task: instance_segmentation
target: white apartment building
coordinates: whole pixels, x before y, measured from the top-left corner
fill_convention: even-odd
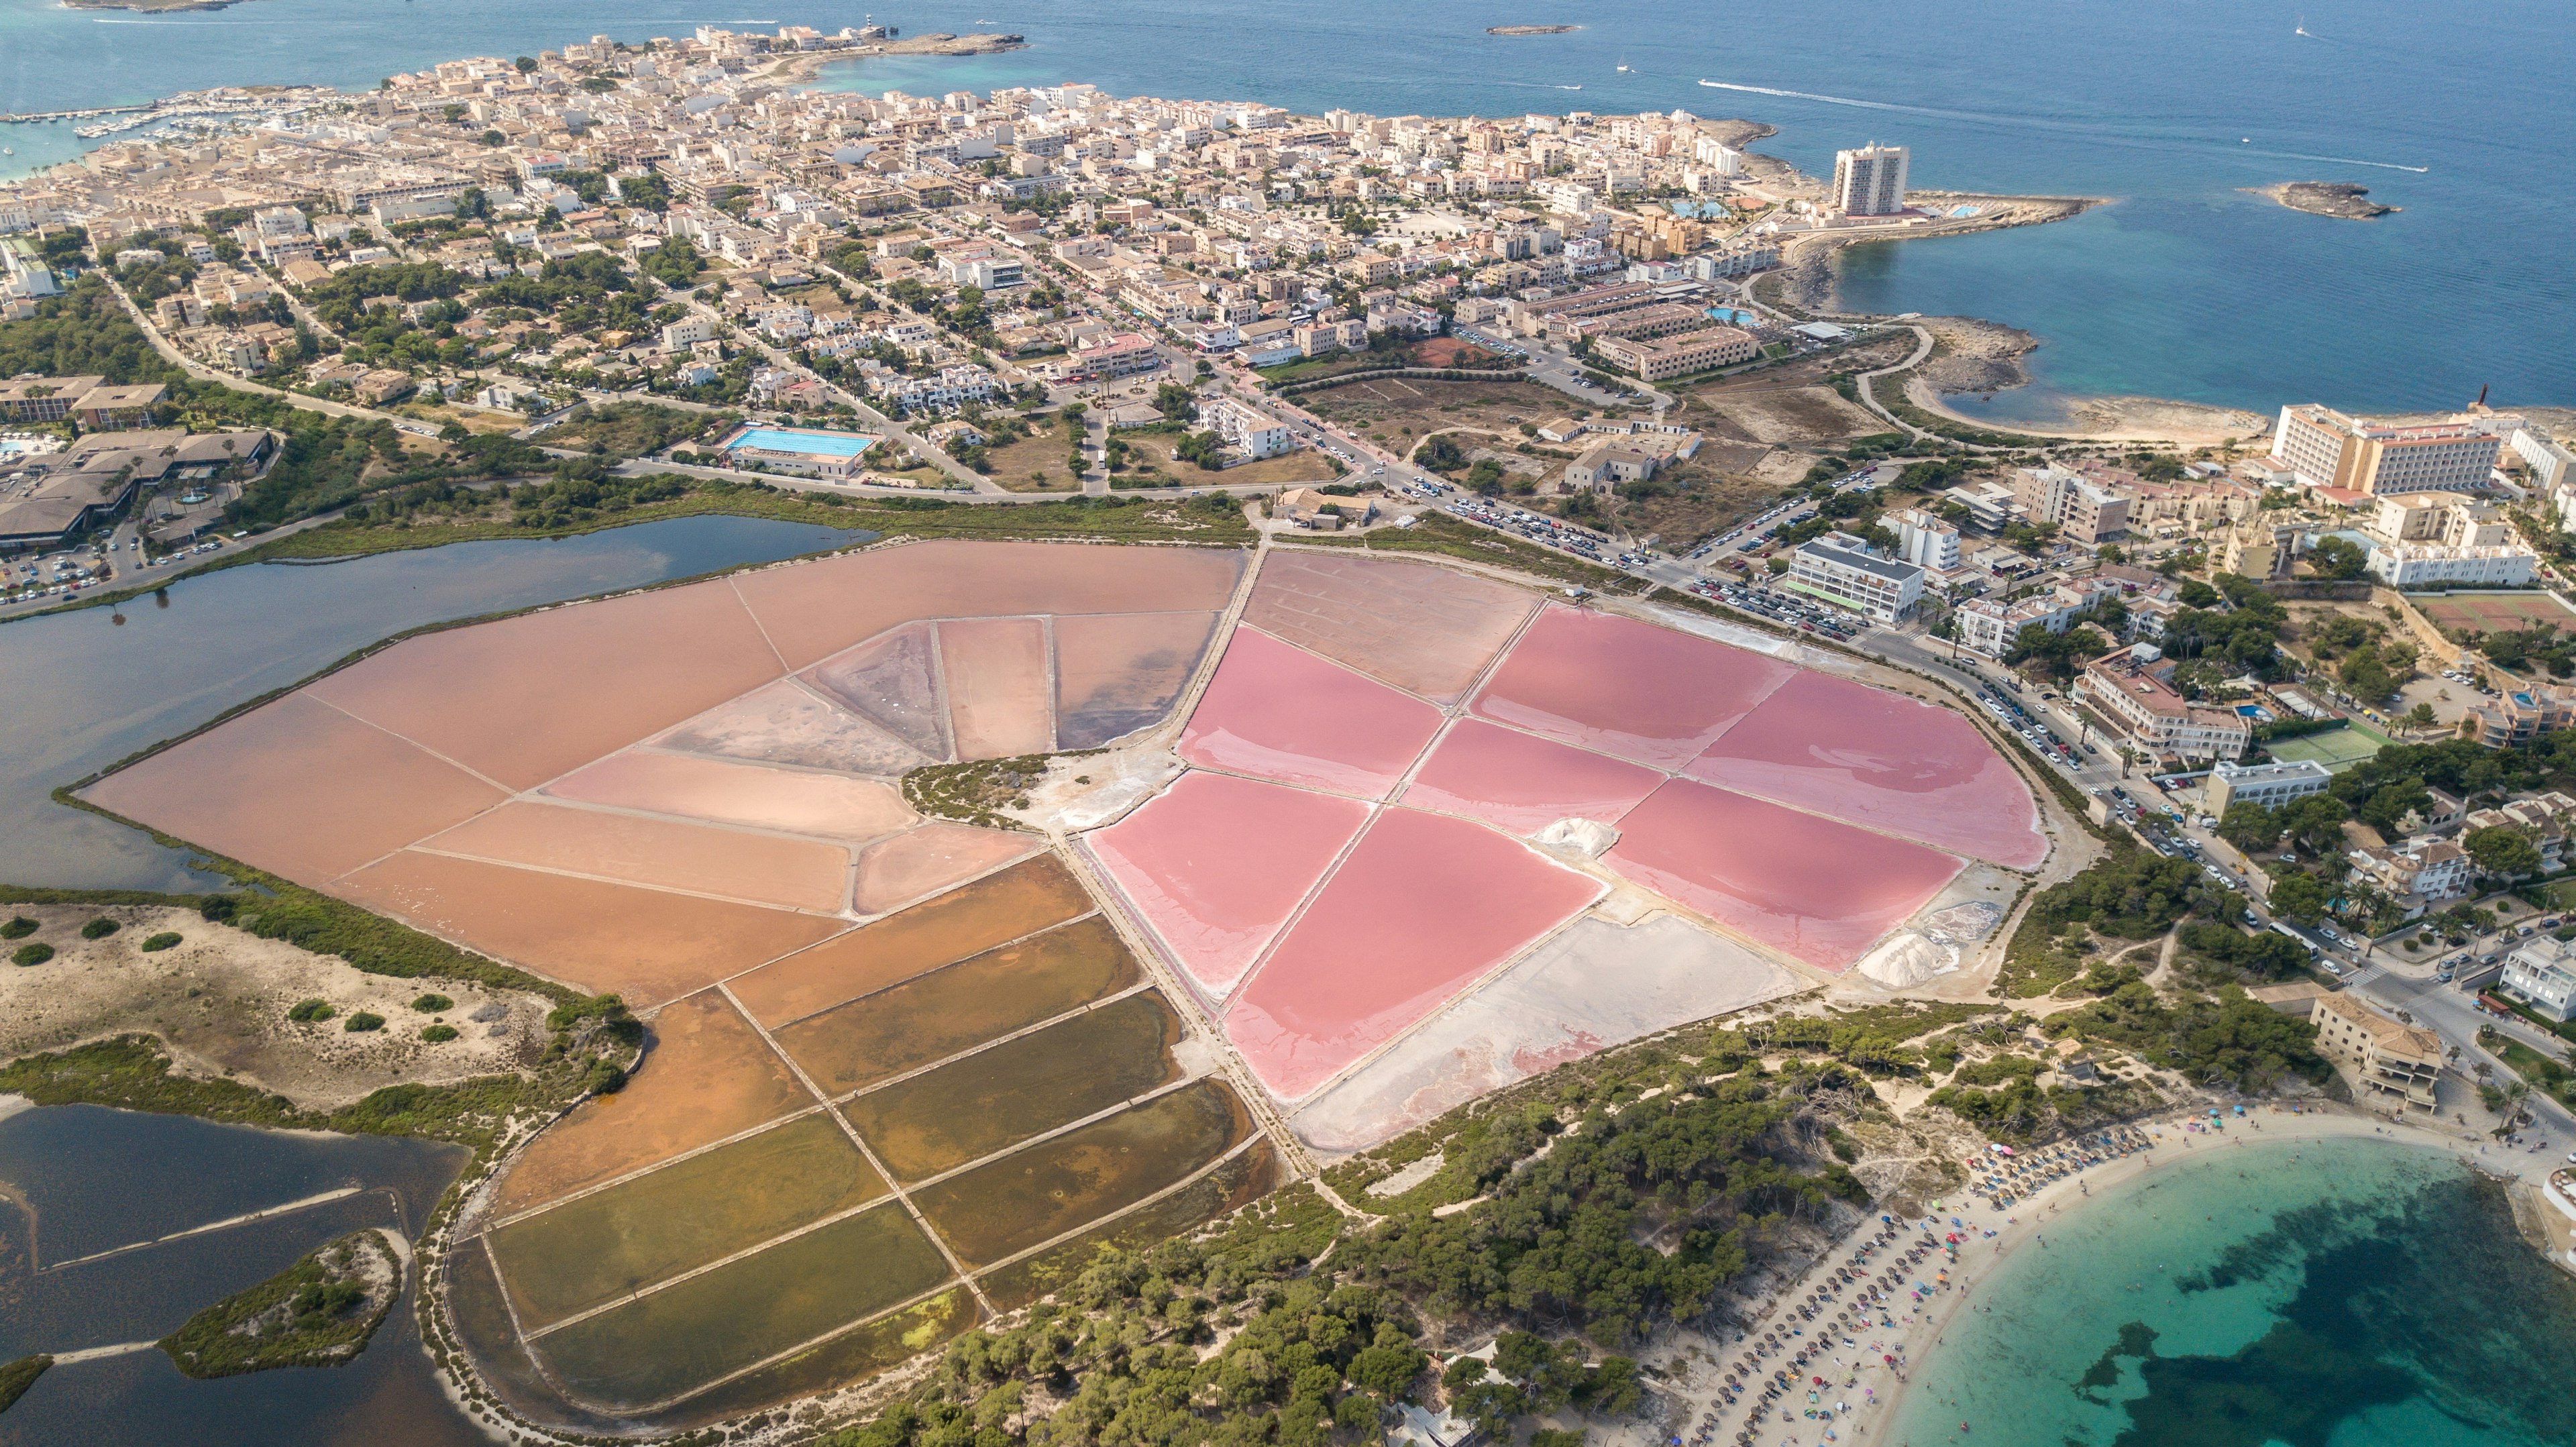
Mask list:
[[[2473,863],[2463,847],[2445,840],[2417,838],[2399,848],[2365,847],[2352,850],[2347,857],[2357,870],[2396,897],[2411,913],[2424,905],[2469,893],[2474,875]]]
[[[2333,772],[2315,760],[2245,766],[2221,760],[2215,763],[2203,787],[2204,811],[2214,817],[2222,816],[2235,803],[2254,803],[2271,809],[2325,791],[2333,779]]]
[[[2015,499],[2034,522],[2057,525],[2065,539],[2092,546],[2127,533],[2129,499],[2074,472],[2052,467],[2017,469],[2012,484]]]
[[[2542,495],[2550,495],[2576,482],[2576,454],[2544,435],[2528,427],[2516,428],[2508,441],[2512,449],[2532,471],[2537,486],[2533,490]]]
[[[2369,494],[2474,490],[2486,484],[2502,445],[2495,435],[2464,421],[2399,426],[2349,416],[2317,404],[2285,406],[2281,412],[2270,457],[2293,471],[2303,485]]]
[[[2372,530],[2389,541],[2398,543],[2421,542],[2451,547],[2497,547],[2511,542],[2511,531],[2495,507],[2448,492],[2381,494],[2377,501]]]
[[[1989,657],[2002,658],[2023,629],[2037,624],[2053,634],[2065,633],[2076,615],[2104,596],[2117,596],[2121,590],[2117,584],[2102,579],[2065,583],[2026,598],[2014,600],[1975,599],[1958,606],[1953,615],[1959,643]]]
[[[2436,544],[2405,543],[2373,546],[2366,561],[2366,571],[2389,587],[2401,590],[2464,583],[2497,586],[2521,586],[2532,582],[2537,573],[2537,555],[2514,547],[2448,547]]]
[[[2171,683],[2171,664],[2161,664],[2161,652],[2148,644],[2135,644],[2090,661],[2074,687],[2078,698],[2094,703],[2114,725],[2126,728],[2128,743],[2150,755],[2190,761],[2240,758],[2250,739],[2250,723],[2230,710],[2203,706],[2186,699]]]
[[[1881,521],[1898,539],[1897,553],[1902,560],[1933,572],[1947,573],[1960,567],[1960,533],[1954,525],[1918,509],[1905,508],[1882,515]]]
[[[1925,570],[1919,566],[1879,557],[1869,552],[1861,540],[1848,534],[1831,533],[1797,547],[1791,558],[1792,567],[1784,582],[1791,588],[1831,604],[1865,614],[1881,624],[1892,624],[1907,614],[1923,595]]]
[[[1831,197],[1833,206],[1848,216],[1880,216],[1897,214],[1905,210],[1909,153],[1906,147],[1888,147],[1872,142],[1868,147],[1837,151]]]
[[[935,376],[923,378],[898,378],[882,395],[882,400],[894,409],[904,412],[939,411],[953,409],[969,401],[987,400],[995,393],[995,379],[980,367],[962,365],[943,368]]]
[[[1202,411],[1202,419],[1228,444],[1254,459],[1267,458],[1290,450],[1294,445],[1291,429],[1270,415],[1237,399],[1220,398]]]
[[[2576,952],[2567,943],[2543,937],[2515,950],[2506,958],[2500,983],[2505,992],[2555,1020],[2564,1022],[2576,1015]]]

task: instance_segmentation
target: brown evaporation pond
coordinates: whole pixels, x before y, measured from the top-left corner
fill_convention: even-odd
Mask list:
[[[911,825],[917,817],[894,787],[879,782],[667,753],[632,751],[609,757],[548,786],[544,793],[562,799],[848,841],[874,840]]]
[[[1253,1129],[1246,1109],[1223,1084],[1211,1079],[1185,1087],[1109,1118],[1037,1144],[912,1193],[912,1199],[960,1258],[975,1266],[986,1266],[1133,1204],[1176,1183],[1241,1141]]]
[[[393,915],[427,931],[596,993],[618,993],[636,1009],[669,1000],[842,931],[843,920],[406,850],[345,877],[335,890],[367,908]]]
[[[1042,847],[1042,841],[1033,835],[934,821],[861,850],[856,867],[852,906],[861,914],[884,913],[973,878]]]
[[[1288,1176],[1274,1147],[1264,1140],[1221,1163],[1177,1192],[1130,1210],[1059,1245],[1043,1250],[981,1278],[980,1285],[998,1309],[1010,1312],[1069,1285],[1096,1262],[1101,1246],[1138,1253],[1177,1237],[1191,1234],[1196,1227],[1246,1206],[1278,1187]]]
[[[416,849],[609,878],[809,911],[837,912],[843,901],[850,860],[845,846],[569,806],[513,801],[417,844]]]
[[[1170,1050],[1182,1037],[1181,1021],[1159,995],[1146,990],[1032,1033],[1001,1043],[850,1102],[844,1113],[898,1180],[917,1181],[1118,1105],[1181,1078]]]
[[[949,758],[949,736],[934,668],[937,649],[934,631],[928,624],[903,627],[809,669],[799,677],[927,762]]]
[[[290,694],[107,777],[81,791],[81,797],[113,812],[301,883],[317,885],[502,801],[500,790],[406,742],[302,694]]]
[[[1048,752],[1053,748],[1052,694],[1045,623],[1032,617],[944,622],[937,628],[956,755],[961,760],[998,758]]]
[[[1272,634],[1335,659],[1390,684],[1447,704],[1458,702],[1533,611],[1537,601],[1519,588],[1422,563],[1273,551],[1264,563],[1244,618]]]
[[[972,1048],[994,1038],[1045,1021],[1137,983],[1142,971],[1105,920],[1093,916],[984,953],[783,1027],[775,1033],[780,1044],[826,1093],[835,1095],[867,1086]]]
[[[845,555],[742,575],[735,585],[791,667],[802,668],[897,625],[929,616],[984,617],[1039,614],[1216,611],[1226,607],[1247,557],[1238,549],[1108,547],[1076,544],[933,541]]]
[[[783,674],[784,668],[730,588],[718,582],[630,595],[415,637],[307,686],[308,692],[515,789],[529,789]]]
[[[835,1119],[819,1112],[500,1225],[488,1236],[524,1328],[535,1330],[878,1198],[888,1189]]]
[[[699,715],[650,741],[658,747],[706,755],[891,778],[933,760],[874,725],[838,707],[796,683],[782,679]]]
[[[754,1018],[772,1028],[1091,911],[1093,903],[1063,865],[1051,856],[1042,856],[956,891],[845,934],[828,948],[806,951],[733,981],[731,988]]]
[[[680,1426],[699,1426],[869,1378],[940,1346],[979,1323],[981,1313],[973,1297],[962,1289],[953,1289],[848,1331],[688,1399]]]
[[[1163,721],[1204,656],[1217,615],[1201,612],[1060,616],[1053,620],[1057,679],[1056,746],[1069,750],[1093,748]]]
[[[647,1408],[715,1382],[929,1290],[951,1276],[942,1255],[898,1206],[890,1202],[828,1224],[538,1337],[534,1348],[571,1392],[616,1411]]]
[[[811,1098],[749,1024],[719,992],[706,991],[666,1005],[648,1021],[646,1054],[621,1091],[587,1100],[538,1135],[511,1166],[498,1187],[494,1209],[506,1215],[746,1131],[810,1103]]]

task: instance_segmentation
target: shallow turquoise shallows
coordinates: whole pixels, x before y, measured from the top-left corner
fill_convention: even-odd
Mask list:
[[[2565,1390],[2565,1364],[2576,1356],[2576,1286],[2519,1240],[2504,1192],[2445,1152],[2366,1139],[2202,1147],[2050,1225],[2045,1249],[2028,1242],[1969,1298],[1945,1328],[1945,1341],[1924,1360],[1883,1443],[2141,1447],[2560,1447],[2576,1440],[2576,1403]]]

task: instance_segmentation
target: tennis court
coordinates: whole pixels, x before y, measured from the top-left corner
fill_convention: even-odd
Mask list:
[[[2265,745],[2275,760],[2281,762],[2315,761],[2337,773],[2376,754],[2385,741],[2354,726],[2291,738],[2275,740]]]
[[[2444,634],[2458,642],[2465,634],[2515,630],[2542,622],[2566,631],[2576,631],[2576,614],[2546,590],[2481,593],[2456,593],[2414,597],[2409,600]]]

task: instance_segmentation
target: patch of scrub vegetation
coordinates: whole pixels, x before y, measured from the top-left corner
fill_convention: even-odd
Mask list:
[[[50,1355],[36,1354],[19,1358],[0,1365],[0,1412],[4,1412],[32,1386],[35,1380],[54,1364]]]
[[[282,1367],[342,1365],[360,1355],[400,1294],[404,1273],[403,1258],[380,1232],[370,1229],[345,1236],[311,1252],[279,1274],[202,1310],[158,1344],[185,1375],[200,1380]]]
[[[147,953],[164,951],[175,947],[183,942],[183,937],[175,931],[162,931],[149,936],[139,944],[140,950]]]
[[[2007,999],[2048,995],[2087,973],[2097,948],[2095,936],[2121,941],[2154,940],[2172,929],[2186,914],[2198,910],[2229,918],[2226,903],[2234,897],[2210,884],[2190,862],[2132,847],[2095,863],[2073,877],[2037,893],[2008,944],[1996,987]]]
[[[79,931],[81,938],[88,940],[95,940],[104,938],[116,932],[120,926],[114,919],[100,915],[86,922]]]
[[[53,945],[43,942],[35,942],[19,947],[11,956],[12,964],[23,967],[30,967],[43,964],[51,960],[56,953]]]
[[[349,1016],[343,1027],[344,1031],[351,1033],[365,1033],[382,1029],[385,1023],[383,1015],[368,1011],[358,1011]]]
[[[23,938],[35,932],[39,927],[38,921],[22,915],[12,917],[5,925],[0,925],[0,940],[14,940]]]
[[[1044,779],[1054,759],[1087,757],[1102,751],[1089,750],[1062,754],[1037,754],[916,768],[902,778],[905,800],[920,814],[992,828],[1022,830],[1028,826],[1001,811],[1028,809],[1032,803],[1028,793]]]

